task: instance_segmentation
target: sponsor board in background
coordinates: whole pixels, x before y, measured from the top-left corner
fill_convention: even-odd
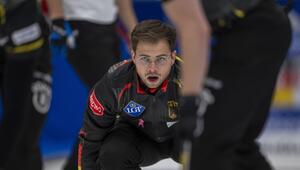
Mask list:
[[[270,161],[276,170],[295,169],[300,170],[300,47],[300,16],[292,13],[290,17],[292,21],[293,32],[293,40],[288,57],[283,67],[278,80],[276,91],[273,102],[273,107],[270,113],[270,116],[267,124],[265,130],[259,140],[263,151]]]
[[[261,143],[262,149],[265,154],[271,162],[275,169],[276,170],[295,169],[300,170],[300,115],[299,111],[293,111],[273,110],[269,119],[265,130],[262,136],[260,137],[259,142]]]

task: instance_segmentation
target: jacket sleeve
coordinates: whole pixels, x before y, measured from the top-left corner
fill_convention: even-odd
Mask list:
[[[83,125],[80,131],[79,136],[80,140],[78,152],[78,170],[94,170],[99,169],[97,162],[102,141],[108,132],[110,131],[114,124],[116,117],[114,110],[115,100],[113,91],[110,85],[109,79],[105,75],[102,80],[96,84],[94,88],[91,91],[89,95],[87,104],[88,104],[87,108],[84,114],[84,120]]]

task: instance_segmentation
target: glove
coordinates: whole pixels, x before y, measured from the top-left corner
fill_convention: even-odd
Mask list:
[[[66,56],[67,50],[68,48],[73,49],[77,48],[76,47],[76,37],[78,34],[78,30],[74,31],[68,21],[61,19],[56,19],[52,21],[51,29],[52,31],[50,35],[50,45],[52,53],[56,56],[59,55]]]
[[[181,115],[178,131],[178,134],[180,138],[184,140],[186,139],[191,140],[194,138],[194,134],[193,134],[196,127],[197,117],[197,112],[199,104],[199,100],[198,96],[182,96],[180,99],[180,108],[179,108]]]
[[[212,91],[208,88],[203,88],[203,89],[199,95],[191,96],[182,96],[180,100],[180,108],[179,108],[181,115],[181,117],[178,130],[178,135],[183,139],[187,139],[191,140],[200,136],[202,133],[204,126],[204,122],[203,118],[208,106],[214,103],[215,102],[215,98],[211,92]]]
[[[182,143],[182,147],[180,148],[180,152],[179,159],[182,164],[183,170],[190,170],[190,165],[191,155],[193,144],[194,139],[200,137],[203,131],[204,127],[204,115],[207,109],[207,107],[215,102],[215,98],[211,92],[209,88],[203,88],[199,95],[189,96],[182,96],[180,100],[180,105],[179,110],[181,114],[181,118],[177,132],[179,139]],[[215,89],[220,89],[222,86],[221,82],[211,79],[209,81],[214,83]]]

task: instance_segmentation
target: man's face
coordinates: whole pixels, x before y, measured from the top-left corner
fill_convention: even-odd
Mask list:
[[[167,41],[163,40],[161,40],[156,43],[152,43],[140,41],[137,45],[136,51],[134,53],[132,50],[132,59],[136,66],[136,70],[139,76],[145,85],[150,88],[156,88],[161,85],[162,82],[166,79],[170,72],[171,68],[175,61],[176,52],[171,52],[171,51]]]

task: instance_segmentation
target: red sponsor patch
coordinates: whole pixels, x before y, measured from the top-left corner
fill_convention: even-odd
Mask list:
[[[95,92],[93,91],[89,98],[89,106],[91,110],[92,110],[95,115],[99,116],[103,116],[104,112],[104,108],[100,102],[98,100],[95,95]]]

